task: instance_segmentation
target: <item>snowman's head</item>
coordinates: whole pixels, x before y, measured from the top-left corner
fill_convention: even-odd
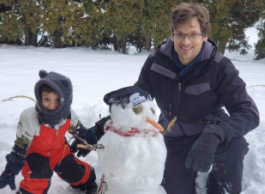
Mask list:
[[[110,107],[111,118],[113,122],[113,126],[116,128],[121,128],[121,126],[128,127],[132,127],[136,128],[140,130],[154,128],[147,120],[151,120],[156,121],[156,109],[151,97],[147,92],[136,86],[131,86],[114,91],[109,93],[105,95],[104,100]]]

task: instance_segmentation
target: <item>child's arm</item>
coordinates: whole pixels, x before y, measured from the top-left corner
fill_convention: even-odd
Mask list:
[[[68,132],[74,136],[77,136],[87,141],[87,143],[91,144],[92,145],[97,144],[97,140],[98,141],[96,134],[95,136],[95,131],[93,127],[88,129],[87,129],[83,126],[81,122],[78,118],[74,111],[71,108],[71,125],[68,131]],[[76,152],[78,151],[77,156],[78,157],[82,156],[84,157],[91,151],[82,149],[79,150],[76,146],[78,144],[82,144],[82,143],[79,139],[75,139],[75,140],[71,145],[71,151],[75,153]]]
[[[14,143],[15,143],[15,145],[23,149],[27,148],[25,149],[27,149],[31,143],[31,141],[26,138],[22,136],[21,137],[17,137],[17,138]]]
[[[11,190],[15,190],[16,189],[15,184],[15,176],[16,174],[17,176],[21,169],[25,164],[25,156],[28,148],[32,140],[37,131],[39,133],[40,126],[39,125],[36,113],[34,108],[30,108],[32,109],[27,109],[21,113],[20,118],[18,125],[17,132],[17,139],[15,140],[15,144],[13,148],[12,149],[11,153],[6,156],[7,163],[4,172],[1,174],[0,179],[0,189],[5,187],[6,185],[10,185]]]

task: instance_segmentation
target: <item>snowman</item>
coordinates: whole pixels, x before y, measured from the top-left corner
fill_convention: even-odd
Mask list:
[[[165,190],[160,185],[163,179],[164,167],[167,153],[162,133],[163,129],[159,124],[155,122],[156,118],[155,106],[149,94],[137,86],[123,88],[105,95],[104,100],[109,106],[111,117],[111,119],[106,122],[104,126],[105,133],[98,143],[103,145],[105,148],[98,151],[99,162],[107,187],[105,194],[166,194]]]

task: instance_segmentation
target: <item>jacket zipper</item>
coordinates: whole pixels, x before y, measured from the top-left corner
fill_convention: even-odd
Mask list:
[[[180,96],[181,88],[181,83],[179,83],[178,86],[178,94],[177,107],[177,117],[179,112]]]
[[[54,145],[54,140],[57,135],[58,135],[58,130],[60,129],[56,130],[56,132],[53,138],[52,146],[50,148],[50,150],[49,150],[47,155],[49,156],[50,154],[50,152]]]
[[[172,91],[171,93],[172,89],[172,85],[174,84],[171,83],[169,95],[169,116],[173,115],[172,114],[172,100],[171,98],[172,94],[171,96]]]
[[[180,103],[180,95],[182,87],[181,83],[179,83],[178,86],[178,95],[177,110],[177,119],[178,117]],[[182,132],[185,137],[187,136],[185,133],[183,128],[181,124],[179,123],[180,128]]]

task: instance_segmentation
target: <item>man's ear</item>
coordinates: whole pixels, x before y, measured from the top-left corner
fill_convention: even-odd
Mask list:
[[[206,42],[208,40],[208,36],[203,36],[203,42]]]
[[[175,42],[174,41],[174,31],[171,30],[170,35],[171,41]]]

